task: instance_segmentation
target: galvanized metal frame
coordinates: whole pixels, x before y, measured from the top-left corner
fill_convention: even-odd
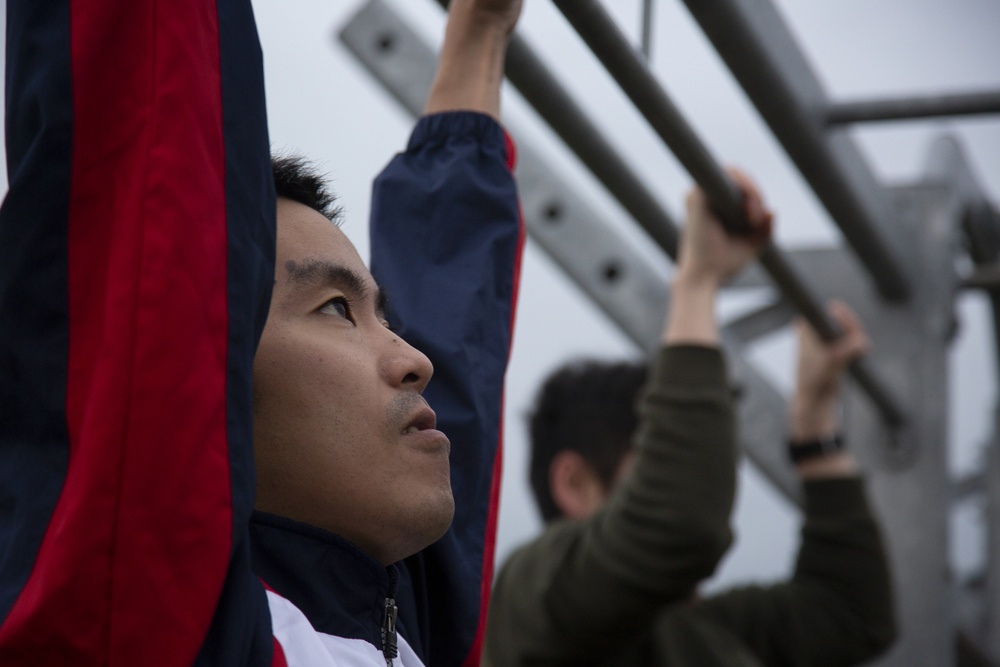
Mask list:
[[[857,267],[849,253],[817,255],[811,259],[810,270],[821,298],[839,297],[851,304],[867,327],[876,354],[871,358],[881,374],[898,389],[910,418],[898,437],[887,431],[864,398],[849,386],[843,420],[847,437],[869,479],[869,490],[890,549],[901,637],[888,656],[875,663],[879,665],[927,667],[952,664],[955,618],[949,606],[954,587],[948,576],[948,516],[953,493],[946,466],[947,349],[953,318],[953,299],[958,280],[952,260],[959,222],[943,187],[919,185],[894,190],[889,194],[899,220],[909,230],[907,255],[918,269],[911,299],[906,304],[890,308],[861,280],[844,280],[844,276],[857,276]],[[904,445],[895,449],[884,446],[885,439],[901,437]]]

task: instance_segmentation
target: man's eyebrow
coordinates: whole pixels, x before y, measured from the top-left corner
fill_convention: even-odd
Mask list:
[[[369,283],[357,272],[345,266],[324,260],[310,260],[303,262],[289,260],[284,265],[290,280],[295,283],[307,286],[328,286],[341,288],[354,293],[361,299],[366,299],[372,296]],[[385,291],[376,284],[373,297],[376,311],[379,316],[384,316],[387,305],[387,297]]]

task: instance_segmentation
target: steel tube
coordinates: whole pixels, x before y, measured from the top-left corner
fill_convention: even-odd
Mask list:
[[[704,191],[727,227],[734,230],[744,226],[740,193],[684,118],[610,16],[596,0],[553,0],[555,4],[684,167]]]
[[[511,82],[564,142],[653,239],[672,258],[676,258],[678,238],[677,225],[670,215],[646,187],[634,171],[605,139],[600,131],[581,110],[575,101],[524,40],[515,34],[511,41],[506,58],[506,75]]]
[[[731,230],[747,229],[739,190],[714,159],[603,8],[597,0],[553,0],[556,5],[686,169],[705,192],[716,211]],[[770,244],[761,255],[760,262],[784,295],[809,322],[825,341],[838,338],[839,332],[824,310],[776,247]],[[851,368],[851,373],[878,408],[889,427],[899,427],[903,422],[902,411],[886,390],[864,364],[856,363]]]
[[[829,100],[779,13],[768,0],[684,0],[688,9],[823,204],[874,281],[882,297],[896,302],[909,297],[910,282],[903,263],[901,231],[894,226],[894,213],[885,190],[878,183],[870,167],[847,133],[827,130],[822,111],[829,107]]]
[[[760,256],[760,263],[779,287],[783,295],[809,323],[823,340],[831,341],[839,336],[840,332],[804,284],[797,276],[791,266],[775,246],[769,245]],[[877,408],[887,426],[895,429],[901,427],[905,420],[904,413],[885,386],[873,373],[863,359],[852,363],[849,369],[851,375]]]
[[[980,92],[974,93],[864,101],[834,103],[826,113],[825,122],[829,125],[836,125],[863,122],[891,121],[980,114],[1000,114],[1000,92]]]

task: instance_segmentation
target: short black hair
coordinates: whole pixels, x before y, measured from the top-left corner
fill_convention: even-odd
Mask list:
[[[320,173],[316,166],[303,157],[294,155],[272,155],[271,159],[273,178],[277,196],[300,203],[320,213],[339,226],[343,210],[336,204],[337,198],[330,188],[326,176]]]
[[[528,418],[531,444],[530,481],[539,511],[544,521],[548,522],[563,517],[552,496],[549,481],[549,471],[553,460],[560,451],[569,450],[577,452],[591,465],[606,489],[610,488],[622,460],[629,450],[638,422],[635,406],[638,396],[648,377],[648,365],[643,362],[610,362],[584,359],[568,363],[551,374],[543,384],[535,400],[535,408]]]

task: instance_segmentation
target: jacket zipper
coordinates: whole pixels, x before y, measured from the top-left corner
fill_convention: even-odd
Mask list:
[[[394,658],[398,656],[396,625],[396,621],[398,610],[394,598],[386,597],[381,632],[382,648],[387,667],[392,667]]]

